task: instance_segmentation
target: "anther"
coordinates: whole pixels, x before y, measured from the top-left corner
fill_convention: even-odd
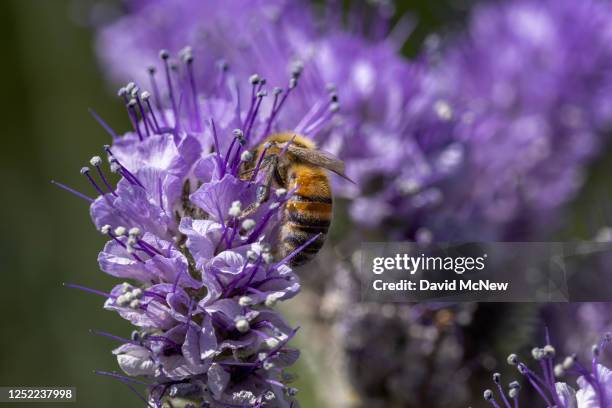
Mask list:
[[[244,132],[240,129],[237,128],[233,130],[232,133],[241,145],[244,145],[246,142],[246,140],[244,136]]]
[[[159,57],[163,60],[167,60],[169,57],[169,52],[167,50],[163,49],[159,51]]]
[[[277,301],[281,299],[284,295],[284,293],[280,292],[274,292],[266,297],[265,301],[265,305],[268,307],[272,307],[276,305]]]
[[[244,162],[250,162],[252,161],[254,156],[252,152],[248,150],[245,150],[241,155],[241,161]]]
[[[140,300],[136,299],[135,299],[130,302],[130,307],[134,309],[137,309],[140,305]]]
[[[263,246],[261,243],[256,242],[251,245],[251,250],[255,253],[259,255],[260,254],[264,251],[264,247]]]
[[[303,71],[304,66],[302,62],[301,61],[298,61],[294,62],[292,67],[291,74],[293,78],[299,78]]]
[[[249,82],[253,85],[259,84],[259,83],[261,79],[259,75],[258,74],[254,74],[249,77]]]
[[[541,360],[544,356],[544,350],[536,347],[537,348],[533,348],[531,352],[533,358],[537,361]]]
[[[271,338],[266,338],[264,341],[265,346],[269,349],[273,349],[277,347],[280,343],[279,340],[273,337],[269,337]]]
[[[228,214],[233,217],[239,217],[242,211],[241,209],[241,205],[240,201],[234,201],[231,205],[230,210],[229,208]]]
[[[131,90],[130,92],[130,96],[133,98],[137,98],[140,91],[140,88],[138,86],[134,86]]]
[[[128,233],[129,233],[130,236],[134,236],[136,237],[140,236],[141,232],[141,231],[138,227],[134,227],[130,229]]]
[[[493,397],[493,392],[489,389],[488,389],[484,391],[483,396],[486,401],[490,401]]]
[[[287,190],[283,188],[278,188],[280,189],[276,189],[275,193],[277,197],[282,197],[286,195],[287,191]]]
[[[126,299],[125,295],[119,295],[116,299],[115,303],[119,305],[121,307],[125,306],[129,301]]]
[[[278,87],[274,87],[272,92],[274,96],[277,96],[281,94],[283,90],[281,89],[283,88]]]
[[[100,165],[102,161],[103,160],[99,157],[101,156],[94,156],[90,159],[90,163],[91,165],[96,167]]]
[[[256,223],[253,219],[245,219],[242,223],[242,229],[246,230],[244,231],[249,231],[255,227]]]
[[[600,353],[600,349],[598,345],[594,344],[591,349],[592,351],[593,356],[598,357]]]
[[[156,73],[156,67],[152,65],[150,65],[149,67],[148,65],[147,72],[151,75],[152,75]]]
[[[253,304],[253,300],[251,297],[247,296],[243,296],[239,298],[239,305],[244,307],[249,306],[250,306]]]
[[[266,253],[262,255],[262,258],[266,264],[271,264],[274,262],[274,258],[272,254],[270,253]]]
[[[492,377],[494,382],[497,384],[500,384],[501,378],[501,374],[499,373],[494,373]]]
[[[562,377],[565,373],[565,371],[562,364],[556,364],[554,368],[554,375],[557,377]]]
[[[440,100],[434,104],[434,109],[437,115],[440,119],[444,121],[448,121],[452,119],[453,115],[453,111],[451,107],[446,101]]]
[[[121,237],[119,236],[123,236],[127,233],[127,229],[125,227],[121,226],[120,226],[116,228],[114,232],[116,236]]]
[[[83,167],[80,169],[80,173],[81,175],[85,175],[91,170],[87,167]]]
[[[143,91],[140,96],[143,101],[148,101],[151,96],[151,94],[147,91]]]
[[[507,358],[507,363],[511,365],[517,365],[519,360],[517,355],[513,353],[514,354],[510,354]]]
[[[250,330],[250,326],[248,321],[246,319],[242,318],[238,318],[235,323],[235,326],[237,330],[241,333],[245,333],[249,331]]]
[[[574,364],[576,359],[576,356],[572,355],[573,356],[567,356],[564,360],[562,364],[564,369],[567,370],[571,368]]]
[[[101,233],[104,234],[108,234],[110,232],[111,228],[111,226],[107,224],[103,226],[102,226],[100,230]]]
[[[260,90],[262,91],[258,91],[256,95],[258,98],[262,98],[266,96],[267,96],[267,91],[265,90]]]
[[[191,47],[187,46],[180,51],[179,55],[182,61],[185,63],[189,64],[189,63],[193,62],[193,52]]]
[[[221,60],[217,62],[219,68],[222,72],[226,72],[229,68],[229,66],[228,62],[224,60]]]
[[[543,349],[542,349],[545,355],[545,357],[552,358],[555,356],[556,352],[555,348],[551,345],[545,345]]]

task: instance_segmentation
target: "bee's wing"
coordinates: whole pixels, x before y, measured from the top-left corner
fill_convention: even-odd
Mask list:
[[[303,148],[290,143],[287,147],[288,152],[305,162],[327,169],[335,173],[349,181],[354,183],[350,178],[345,175],[345,163],[333,155],[327,152],[313,149]]]

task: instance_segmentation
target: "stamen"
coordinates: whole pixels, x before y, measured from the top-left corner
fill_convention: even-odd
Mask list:
[[[225,173],[225,168],[223,165],[223,160],[221,156],[217,133],[215,124],[213,119],[211,118],[209,122],[212,129],[213,136],[216,156],[217,156],[217,160],[219,169],[220,176],[222,179]]]
[[[493,376],[493,381],[496,385],[499,393],[500,394],[506,408],[511,408],[510,404],[509,403],[501,386],[501,374],[499,373],[494,373]]]
[[[92,108],[88,109],[90,113],[95,119],[105,130],[112,138],[114,140],[120,139],[119,138],[119,137],[113,129],[97,114]]]
[[[285,264],[298,255],[298,254],[312,243],[321,236],[321,233],[318,233],[309,239],[309,240],[293,251],[283,259],[279,262],[277,263],[275,267],[278,268],[278,266]]]
[[[51,183],[68,192],[74,195],[91,203],[92,203],[96,200],[92,198],[73,189],[65,185],[54,180],[51,180]]]
[[[131,382],[142,385],[146,386],[150,386],[150,384],[142,381],[140,381],[131,377],[121,375],[117,373],[101,371],[94,371],[95,374],[99,375],[108,376]]]
[[[86,177],[99,194],[107,199],[108,199],[103,191],[90,174],[90,169],[87,167],[82,167],[80,171],[81,174],[86,176]]]
[[[130,99],[128,103],[127,104],[128,113],[133,127],[137,133],[140,141],[144,140],[143,139],[143,136],[141,132],[137,113],[136,112],[135,106],[137,105],[137,101],[134,99]]]
[[[496,408],[500,408],[493,396],[493,392],[491,390],[487,389],[486,391],[485,389],[483,396],[485,400],[489,402]]]
[[[146,112],[142,103],[140,96],[136,91],[133,95],[137,103],[140,114],[145,127],[145,131],[147,136],[151,136],[151,131],[149,127],[149,123]]]
[[[107,153],[109,157],[109,161],[112,163],[116,163],[119,167],[121,174],[129,181],[133,184],[136,184],[144,189],[144,187],[140,181],[126,168],[120,163],[112,153],[109,145],[105,145],[104,148]]]
[[[267,151],[270,147],[271,146],[268,142],[264,147],[264,148],[259,158],[255,168],[253,172],[249,181],[252,182],[256,179],[256,177],[258,174],[261,164],[263,160],[266,155]]]
[[[195,123],[195,127],[196,132],[201,132],[201,118],[200,111],[198,105],[197,89],[195,79],[193,68],[193,53],[191,47],[185,47],[182,52],[182,61],[186,64],[189,83],[192,95],[192,100],[194,113]]]
[[[166,117],[165,112],[161,103],[161,94],[160,94],[156,79],[155,80],[156,69],[153,65],[148,68],[149,77],[150,77],[151,88],[153,92],[155,99],[155,105],[158,111],[160,112],[164,127],[168,127],[168,121]],[[158,131],[160,128],[158,125]]]
[[[118,375],[111,375],[112,378],[116,378],[118,379],[128,387],[139,399],[145,403],[147,407],[152,408],[157,408],[153,406],[152,406],[149,401],[148,401],[128,382],[131,381],[135,381],[133,380],[129,380],[122,377],[124,376]],[[105,372],[99,371],[95,371],[93,372],[97,374],[100,373],[100,375],[109,375]]]
[[[140,345],[138,342],[131,339],[124,338],[107,332],[90,329],[90,333],[96,335],[112,339],[122,343],[128,343],[136,345]]]
[[[114,298],[114,296],[109,293],[108,293],[94,289],[79,285],[75,284],[65,283],[62,285],[68,288],[76,289],[108,298]]]
[[[157,120],[155,112],[152,105],[150,101],[151,97],[151,94],[147,91],[143,91],[140,96],[146,107],[149,113],[147,116],[148,119],[150,116],[151,123],[152,121],[151,126],[154,130],[154,132],[159,133],[161,132],[160,126],[158,121]]]
[[[168,91],[171,102],[173,112],[175,116],[175,128],[178,124],[178,110],[173,87],[169,62],[169,54],[167,50],[161,50],[159,54],[160,58],[163,60],[166,79]]]
[[[95,156],[91,158],[90,163],[93,166],[97,169],[97,172],[109,192],[115,196],[117,196],[116,192],[114,190],[106,178],[100,166],[102,160],[99,156]]]
[[[279,96],[283,91],[282,88],[278,87],[274,87],[273,90],[273,95],[274,97],[272,106],[270,114],[267,120],[267,122],[266,127],[262,136],[263,137],[265,137],[270,134],[271,129],[274,116],[274,111],[276,110],[278,102]]]

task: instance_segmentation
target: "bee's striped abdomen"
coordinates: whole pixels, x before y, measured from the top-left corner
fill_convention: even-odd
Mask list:
[[[292,166],[288,173],[288,189],[298,188],[287,203],[285,211],[285,219],[280,232],[280,254],[283,258],[318,234],[321,235],[293,258],[290,263],[293,266],[301,265],[312,259],[323,246],[331,221],[332,211],[332,199],[328,176],[325,170],[312,166],[299,164]]]

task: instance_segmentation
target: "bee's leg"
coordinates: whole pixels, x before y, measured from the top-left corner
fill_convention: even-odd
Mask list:
[[[241,218],[245,218],[256,211],[261,205],[269,200],[270,194],[271,189],[274,178],[274,174],[276,170],[277,160],[277,156],[272,156],[271,159],[272,160],[271,165],[267,166],[265,175],[262,184],[257,187],[256,196],[256,201],[248,206],[242,213]]]

